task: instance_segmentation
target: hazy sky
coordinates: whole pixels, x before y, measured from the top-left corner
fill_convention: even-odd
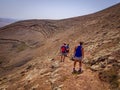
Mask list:
[[[73,17],[78,16],[84,15],[96,12],[111,6],[116,4],[119,3],[120,3],[120,0],[0,0],[0,17],[4,18],[8,18],[23,19],[60,19]]]

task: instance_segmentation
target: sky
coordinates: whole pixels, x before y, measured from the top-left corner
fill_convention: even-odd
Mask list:
[[[63,19],[73,17],[85,15],[97,12],[104,9],[114,5],[118,3],[120,3],[120,0],[0,0],[0,17],[2,18],[6,18],[23,19]]]

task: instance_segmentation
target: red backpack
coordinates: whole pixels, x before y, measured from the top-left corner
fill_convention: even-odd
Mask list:
[[[63,46],[61,48],[62,53],[66,53],[66,48],[67,47]]]

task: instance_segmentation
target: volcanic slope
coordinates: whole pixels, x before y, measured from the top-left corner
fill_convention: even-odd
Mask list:
[[[116,5],[99,12],[89,15],[72,18],[61,20],[32,20],[20,21],[12,24],[5,27],[0,28],[0,85],[0,89],[15,90],[62,90],[71,90],[69,89],[76,90],[119,90],[120,88],[120,31],[120,4]],[[83,68],[83,73],[78,75],[71,75],[72,70],[72,66],[73,62],[70,60],[70,56],[73,52],[74,46],[78,44],[79,41],[84,41],[85,55],[83,62],[84,63]],[[64,63],[60,63],[59,50],[62,43],[66,42],[70,44],[70,51],[69,55]]]

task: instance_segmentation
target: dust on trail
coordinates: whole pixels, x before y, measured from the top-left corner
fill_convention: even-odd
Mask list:
[[[57,86],[62,86],[61,89],[64,90],[109,90],[109,85],[106,83],[99,80],[98,73],[96,72],[94,72],[89,69],[83,64],[82,63],[83,67],[82,65],[83,69],[82,67],[83,72],[80,74],[72,74],[73,62],[74,61],[69,61],[71,60],[67,57],[66,56],[65,62],[60,62],[59,65],[60,63],[60,67],[58,69],[57,75],[58,73],[60,77],[61,75],[61,79],[60,79],[55,83],[59,85]],[[60,57],[59,57],[55,60],[60,60]],[[78,63],[76,69],[78,70]]]

